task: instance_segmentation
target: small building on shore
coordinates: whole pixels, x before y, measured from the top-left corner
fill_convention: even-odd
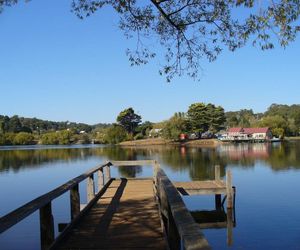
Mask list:
[[[266,141],[271,140],[273,136],[271,131],[270,128],[266,127],[258,128],[249,128],[235,127],[233,128],[229,128],[226,133],[224,133],[220,139],[220,140],[225,141]]]

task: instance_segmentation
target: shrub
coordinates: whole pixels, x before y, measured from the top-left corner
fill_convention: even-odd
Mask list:
[[[34,136],[30,133],[25,132],[21,132],[17,134],[16,135],[13,140],[13,144],[18,145],[28,145],[33,144],[34,140]]]
[[[110,144],[116,144],[121,142],[127,139],[128,137],[126,132],[124,128],[118,125],[115,125],[111,127],[107,130],[105,137],[105,142],[109,143]]]

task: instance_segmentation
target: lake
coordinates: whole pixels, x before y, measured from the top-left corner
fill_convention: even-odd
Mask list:
[[[236,188],[236,197],[235,214],[236,224],[233,230],[233,242],[231,246],[226,244],[227,234],[226,228],[214,229],[204,229],[203,231],[211,246],[215,249],[300,249],[300,142],[292,141],[283,143],[263,144],[226,144],[213,148],[193,148],[161,146],[142,148],[125,148],[96,145],[64,146],[35,146],[13,147],[0,147],[0,216],[49,191],[89,169],[107,160],[122,160],[157,159],[171,180],[178,181],[214,179],[214,165],[221,165],[221,177],[224,178],[227,169],[231,169],[233,177],[233,184]],[[38,211],[7,231],[0,235],[0,249],[39,249],[39,228]],[[190,211],[203,210],[214,210],[214,196],[183,196],[184,201]],[[55,220],[55,224],[69,221],[69,214],[68,193],[53,201],[53,212]],[[148,177],[152,175],[152,170],[148,167],[128,167],[116,168],[112,167],[112,177]],[[85,182],[79,187],[83,204],[86,199]]]

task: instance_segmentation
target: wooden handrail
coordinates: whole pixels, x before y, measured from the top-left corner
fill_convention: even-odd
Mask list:
[[[113,165],[109,162],[103,165],[98,166],[71,180],[49,192],[37,198],[18,208],[6,215],[0,218],[0,233],[5,231],[37,210],[40,209],[50,203],[54,199],[60,196],[66,192],[70,190],[77,185],[82,181],[89,177],[97,171],[102,169],[107,166]]]
[[[204,250],[211,249],[205,237],[201,231],[200,233],[199,227],[194,220],[192,216],[186,207],[180,195],[175,187],[169,179],[162,169],[158,169],[156,176],[156,189],[159,200],[161,213],[164,221],[165,229],[169,244],[171,249],[180,249],[182,248],[188,250]]]

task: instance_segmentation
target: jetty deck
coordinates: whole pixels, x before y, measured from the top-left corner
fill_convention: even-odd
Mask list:
[[[96,167],[20,207],[8,214],[0,218],[0,234],[7,230],[39,209],[40,229],[40,249],[169,249],[204,250],[211,249],[199,226],[195,221],[183,202],[181,195],[205,194],[210,193],[215,194],[217,214],[223,215],[223,202],[221,202],[221,193],[227,197],[227,211],[231,210],[233,204],[232,199],[231,173],[227,173],[226,182],[220,180],[220,167],[215,167],[215,180],[207,181],[172,183],[156,161],[150,160],[141,160],[139,161],[112,161]],[[117,167],[126,166],[150,166],[153,170],[153,176],[149,178],[116,179],[111,176],[111,166]],[[52,201],[59,197],[69,191],[70,213],[70,221],[66,223],[59,223],[55,225],[52,210]],[[87,200],[83,205],[79,186],[84,180],[87,194]],[[203,213],[198,212],[197,217],[203,222]],[[216,225],[209,221],[204,225],[212,227]],[[55,226],[58,226],[60,233],[55,233]]]
[[[89,212],[70,232],[61,242],[56,249],[159,249],[167,249],[167,245],[163,233],[159,216],[159,212],[154,195],[153,188],[153,179],[146,180],[123,179],[119,180],[113,180],[102,197],[96,203]]]

